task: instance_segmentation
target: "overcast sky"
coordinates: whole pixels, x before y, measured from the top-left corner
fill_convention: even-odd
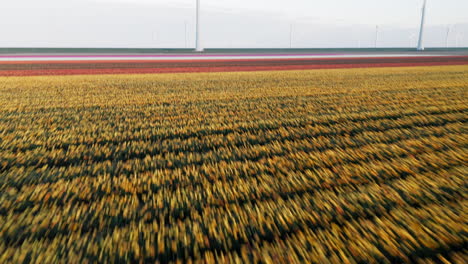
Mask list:
[[[313,47],[374,47],[376,26],[379,24],[378,47],[406,47],[416,45],[420,19],[422,0],[202,0],[202,32],[203,46],[207,48],[238,47],[265,47],[276,48],[292,46],[298,48]],[[0,0],[0,47],[129,47],[152,48],[181,48],[194,46],[195,24],[195,0]],[[452,27],[447,37],[449,46],[468,46],[468,0],[428,0],[426,46],[445,46],[448,26]]]

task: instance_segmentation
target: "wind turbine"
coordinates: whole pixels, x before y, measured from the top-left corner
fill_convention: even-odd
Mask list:
[[[289,40],[290,44],[289,42],[289,48],[292,49],[292,40],[293,30],[293,26],[294,25],[290,24],[290,29]]]
[[[424,0],[423,6],[422,9],[421,23],[419,36],[419,40],[417,50],[419,51],[423,51],[424,49],[423,39],[424,35],[424,28],[425,20],[426,6],[427,0]]]
[[[447,26],[446,37],[446,48],[448,48],[448,44],[449,36],[451,30],[451,26],[449,26],[451,25]]]
[[[185,19],[184,24],[184,42],[185,40],[184,44],[184,47],[187,48],[187,22]]]
[[[377,24],[375,32],[375,41],[374,45],[376,49],[377,47],[378,39],[379,31],[379,27]]]
[[[202,46],[201,40],[200,25],[200,1],[202,0],[197,0],[196,3],[196,46],[195,51],[198,52],[203,52],[204,50],[204,48]]]

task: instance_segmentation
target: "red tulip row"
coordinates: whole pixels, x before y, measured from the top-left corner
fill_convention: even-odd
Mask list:
[[[393,58],[373,58],[343,59],[339,60],[335,59],[310,60],[302,59],[272,60],[267,59],[259,60],[245,60],[185,61],[178,62],[170,61],[108,61],[84,62],[86,61],[40,62],[0,63],[0,76],[24,76],[47,75],[70,75],[103,74],[126,74],[159,73],[185,73],[208,72],[268,71],[289,70],[322,69],[368,68],[379,67],[401,67],[455,65],[468,65],[468,56],[458,56],[460,57],[419,58],[415,57]]]

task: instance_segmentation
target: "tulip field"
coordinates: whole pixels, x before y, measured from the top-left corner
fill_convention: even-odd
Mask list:
[[[468,65],[387,68],[298,70],[280,71],[144,74],[17,76],[0,76],[0,263],[357,263],[466,263],[468,259]]]

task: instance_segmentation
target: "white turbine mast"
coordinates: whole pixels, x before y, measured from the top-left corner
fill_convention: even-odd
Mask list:
[[[376,24],[375,35],[374,47],[377,48],[379,33],[379,26],[377,25]]]
[[[292,49],[292,44],[293,28],[293,24],[290,24],[290,28],[289,41],[289,48]]]
[[[445,43],[446,41],[445,45],[447,49],[448,47],[448,43],[450,31],[451,30],[449,25],[448,27],[447,25],[446,38],[446,39]]]
[[[419,40],[417,50],[419,51],[423,51],[424,49],[423,39],[424,35],[424,28],[425,20],[426,6],[427,0],[424,0],[422,10],[421,23],[420,27]]]
[[[187,48],[187,24],[188,24],[186,20],[184,22],[184,48]]]
[[[203,46],[202,48],[201,34],[200,29],[201,28],[200,21],[201,23],[200,16],[200,1],[202,0],[196,0],[196,46],[195,51],[198,52],[203,52],[204,50]]]

